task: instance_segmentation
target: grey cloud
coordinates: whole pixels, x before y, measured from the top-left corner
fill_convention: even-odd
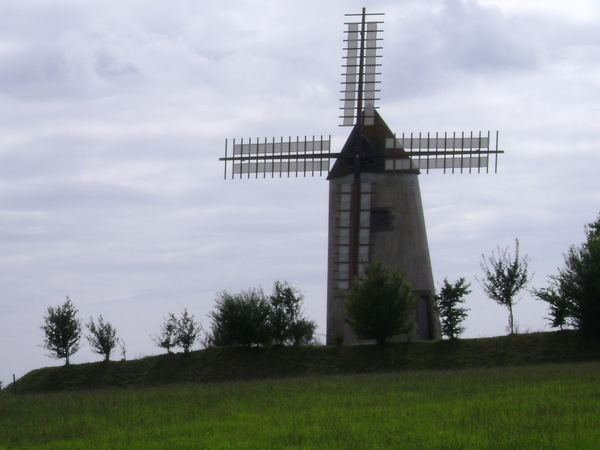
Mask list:
[[[535,69],[540,63],[540,44],[534,30],[529,29],[526,23],[506,17],[496,8],[482,6],[474,2],[457,0],[434,2],[436,6],[409,8],[400,12],[393,23],[386,23],[383,54],[387,56],[383,67],[384,79],[394,80],[394,86],[385,90],[392,96],[410,97],[426,93],[431,94],[480,72],[488,73]],[[394,55],[386,55],[392,49]]]
[[[36,85],[43,85],[50,86],[61,81],[64,77],[66,60],[60,50],[54,46],[50,45],[35,45],[28,48],[10,51],[0,54],[0,89],[6,93],[16,95],[27,95],[27,92],[38,87]]]
[[[156,201],[156,197],[141,192],[137,190],[112,184],[95,182],[63,182],[61,183],[45,183],[30,187],[14,189],[4,189],[3,195],[0,196],[0,203],[1,207],[14,210],[55,210],[75,209],[79,211],[89,209],[114,209],[118,207],[127,205],[128,209],[139,203],[148,203],[152,200]]]
[[[22,99],[31,101],[40,100],[74,99],[78,98],[85,99],[106,93],[107,89],[111,89],[111,84],[119,84],[123,82],[125,77],[135,76],[138,72],[133,64],[120,61],[114,56],[102,50],[77,54],[56,43],[44,45],[38,44],[21,49],[8,52],[0,53],[0,92]]]

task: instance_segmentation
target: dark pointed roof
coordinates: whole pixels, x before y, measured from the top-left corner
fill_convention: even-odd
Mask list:
[[[330,172],[327,179],[331,179],[341,177],[353,173],[353,168],[355,149],[359,148],[362,157],[361,162],[361,172],[385,172],[385,162],[384,155],[386,147],[386,139],[395,137],[393,132],[392,132],[376,110],[374,112],[374,124],[369,126],[362,126],[362,134],[359,126],[355,125],[350,134]]]

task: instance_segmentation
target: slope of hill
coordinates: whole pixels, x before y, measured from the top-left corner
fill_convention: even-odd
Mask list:
[[[102,362],[37,369],[17,380],[17,392],[21,393],[71,390],[150,386],[171,383],[200,383],[273,378],[334,375],[411,370],[463,369],[469,368],[600,360],[600,341],[585,338],[575,331],[525,334],[487,338],[404,343],[398,343],[382,346],[303,347],[299,348],[282,347],[260,348],[210,348],[185,354],[166,354],[128,361]],[[14,393],[14,386],[9,385],[5,391]]]

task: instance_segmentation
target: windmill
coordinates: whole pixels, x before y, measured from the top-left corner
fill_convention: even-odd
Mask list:
[[[327,345],[342,341],[349,344],[357,342],[353,332],[345,322],[346,313],[344,303],[353,278],[363,275],[365,264],[374,260],[401,268],[419,300],[414,316],[415,325],[410,339],[426,340],[441,338],[439,320],[433,304],[434,285],[418,178],[419,173],[442,169],[444,173],[488,173],[492,158],[497,171],[498,142],[498,132],[495,137],[495,149],[491,148],[492,136],[488,133],[401,134],[395,135],[377,112],[378,77],[381,24],[380,13],[367,13],[364,7],[360,14],[347,14],[347,22],[341,124],[353,128],[340,153],[331,152],[331,137],[284,139],[233,141],[232,154],[228,154],[228,141],[225,146],[224,175],[228,179],[228,163],[231,163],[231,178],[326,174],[329,182],[328,266],[327,297]]]

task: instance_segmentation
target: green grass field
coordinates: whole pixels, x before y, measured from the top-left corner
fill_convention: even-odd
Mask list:
[[[0,449],[155,449],[202,448],[279,449],[283,448],[336,449],[389,448],[428,449],[597,449],[600,444],[600,361],[481,369],[404,372],[204,384],[169,385],[164,387],[80,391],[0,396]]]

